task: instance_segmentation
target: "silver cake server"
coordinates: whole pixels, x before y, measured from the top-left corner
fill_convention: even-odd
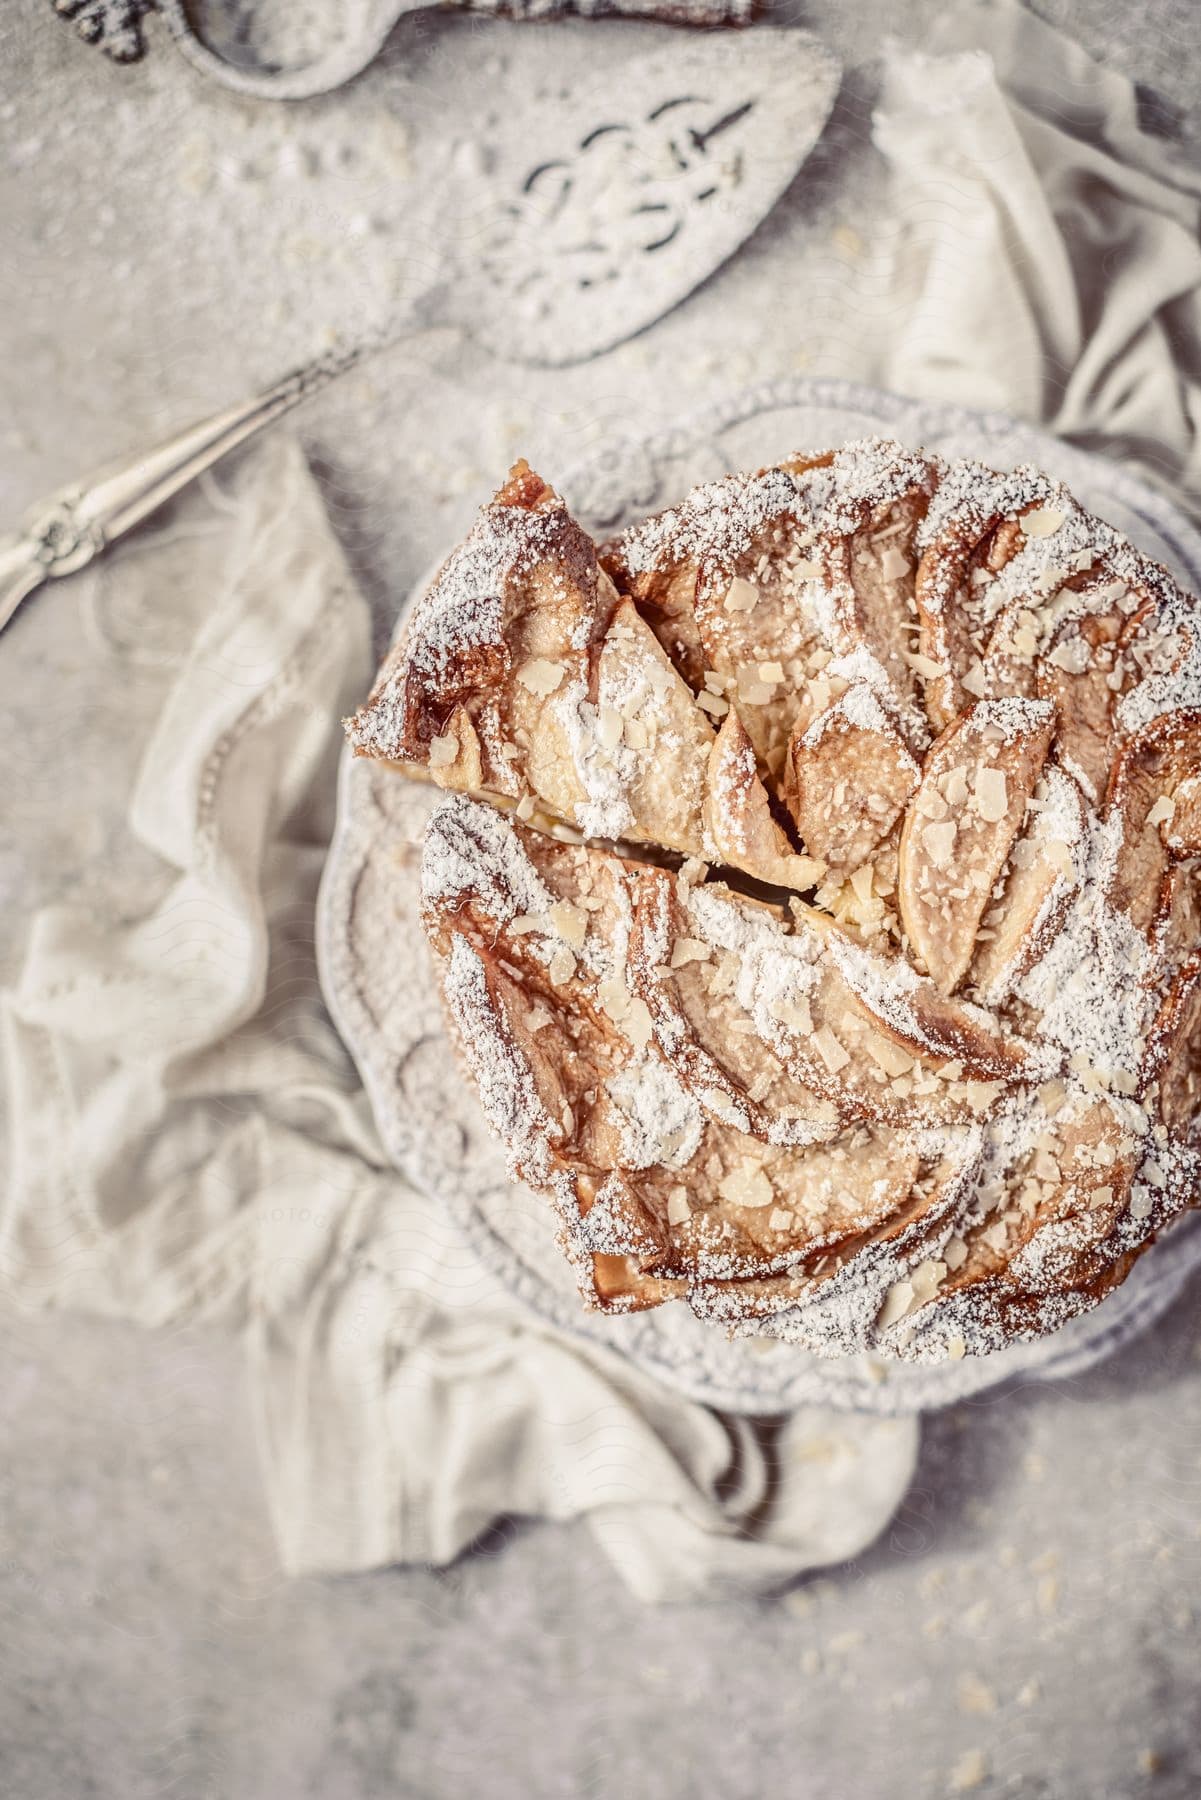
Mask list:
[[[109,466],[85,480],[72,483],[30,510],[22,529],[0,540],[0,631],[4,628],[23,600],[45,581],[79,571],[104,549],[127,534],[217,461],[358,363],[377,345],[361,343],[330,353],[283,378],[253,399],[239,403],[190,427],[140,457]]]
[[[487,148],[494,159],[486,172],[462,176],[439,221],[449,247],[434,283],[416,302],[416,316],[425,324],[452,322],[504,358],[554,366],[587,359],[635,335],[680,303],[730,257],[769,213],[817,143],[837,97],[842,67],[820,39],[804,31],[761,29],[738,35],[690,38],[631,62],[615,92],[602,97],[588,74],[530,113],[527,129]]]

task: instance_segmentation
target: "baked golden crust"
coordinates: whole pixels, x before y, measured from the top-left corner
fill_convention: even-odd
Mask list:
[[[1161,1228],[1196,1198],[1201,1159],[1201,657],[1190,596],[1045,475],[941,460],[874,440],[715,483],[597,551],[548,486],[520,464],[428,591],[349,734],[356,750],[393,760],[450,790],[427,834],[424,915],[456,1043],[517,1174],[551,1197],[586,1299],[610,1311],[680,1299],[733,1329],[777,1332],[829,1355],[860,1349],[925,1359],[981,1352],[1055,1328],[1108,1293]]]

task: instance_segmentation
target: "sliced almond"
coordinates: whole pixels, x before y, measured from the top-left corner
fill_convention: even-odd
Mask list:
[[[557,690],[563,681],[566,672],[563,664],[543,658],[531,658],[517,669],[516,678],[530,693],[541,696],[548,696]]]
[[[726,591],[723,604],[728,613],[749,612],[758,604],[760,597],[759,590],[749,581],[741,577],[734,577]]]

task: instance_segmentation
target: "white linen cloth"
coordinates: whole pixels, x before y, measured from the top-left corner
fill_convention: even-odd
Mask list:
[[[11,1167],[0,1223],[0,1284],[19,1306],[79,1307],[155,1325],[203,1317],[245,1331],[270,1504],[286,1569],[345,1570],[404,1560],[448,1561],[502,1513],[584,1518],[633,1591],[651,1600],[773,1589],[803,1570],[851,1556],[881,1531],[905,1492],[917,1452],[914,1423],[802,1412],[775,1428],[752,1427],[675,1398],[601,1348],[562,1339],[526,1315],[385,1162],[353,1070],[319,1002],[312,945],[313,898],[330,827],[338,718],[368,681],[367,617],[300,454],[280,437],[193,490],[165,524],[30,609],[20,640],[33,655],[47,633],[78,633],[78,669],[59,694],[65,720],[87,730],[62,731],[63,751],[18,771],[34,863],[87,842],[92,860],[75,896],[38,909],[3,1011]],[[865,221],[889,299],[887,327],[858,333],[842,373],[920,395],[1008,408],[1078,436],[1116,442],[1196,497],[1201,273],[1195,185],[1136,124],[1131,91],[1024,12],[991,8],[957,14],[934,57],[889,52],[873,136],[895,175],[891,220]]]

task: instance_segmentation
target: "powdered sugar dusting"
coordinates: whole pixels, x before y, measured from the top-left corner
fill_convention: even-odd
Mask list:
[[[752,612],[764,557],[787,567],[788,653],[751,636],[753,665],[714,682],[712,710],[813,681],[812,705],[797,741],[816,746],[838,726],[884,734],[915,710],[912,747],[957,724],[952,753],[923,780],[917,832],[929,855],[909,865],[886,816],[879,855],[832,878],[792,920],[695,875],[680,880],[677,913],[646,924],[647,882],[626,874],[569,948],[552,916],[565,905],[537,853],[503,820],[477,826],[452,810],[430,835],[425,897],[448,931],[447,996],[492,1118],[528,1175],[559,1196],[582,1116],[538,1119],[536,1086],[523,1085],[485,970],[490,955],[519,983],[522,964],[572,996],[545,1039],[571,1060],[563,1019],[580,1005],[615,1045],[616,1062],[593,1084],[619,1148],[592,1237],[639,1261],[629,1280],[658,1298],[686,1290],[697,1312],[839,1355],[865,1346],[916,1360],[986,1352],[1012,1337],[1050,1329],[1096,1301],[1115,1259],[1137,1250],[1193,1195],[1194,1152],[1159,1121],[1147,1043],[1170,977],[1163,929],[1123,910],[1117,871],[1147,848],[1132,835],[1144,818],[1085,801],[1056,734],[1093,706],[1082,760],[1114,755],[1132,731],[1201,697],[1199,634],[1171,579],[1036,469],[997,474],[971,462],[942,463],[877,438],[821,459],[714,482],[621,539],[617,561],[631,575],[695,564],[698,592],[722,596],[736,578],[735,613]],[[653,719],[668,783],[697,779],[676,719],[645,664],[598,661],[585,607],[571,627],[573,661],[543,690],[586,796],[573,815],[589,839],[636,838]],[[713,764],[706,801],[751,841],[746,797],[762,779],[782,804],[773,741],[748,741]],[[936,874],[935,899],[971,917],[976,957],[941,973],[932,946],[913,931],[906,885]],[[940,623],[936,660],[898,649],[884,608],[912,604]],[[496,923],[498,944],[473,950],[450,919],[459,901]],[[420,653],[443,683],[464,646],[439,628]],[[467,634],[504,656],[505,625],[480,602]],[[870,614],[849,629],[861,561],[875,555]],[[900,1120],[890,1172],[876,1162],[880,1124]],[[901,551],[887,509],[919,495]],[[690,1000],[647,1004],[675,968]],[[909,575],[914,523],[926,502],[916,593]],[[1057,679],[1046,698],[1040,670],[1051,653]],[[1017,922],[990,965],[987,944]],[[506,965],[505,932],[522,941]]]

